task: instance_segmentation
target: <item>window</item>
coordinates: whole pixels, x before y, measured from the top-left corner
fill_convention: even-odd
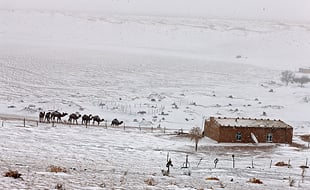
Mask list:
[[[273,133],[268,133],[267,136],[267,142],[272,142],[273,135],[271,134]]]
[[[242,132],[237,132],[236,135],[236,139],[237,141],[241,141],[242,136],[241,133]]]

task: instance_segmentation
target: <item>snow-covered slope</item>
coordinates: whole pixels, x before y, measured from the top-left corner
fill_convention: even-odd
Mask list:
[[[308,0],[258,0],[253,1],[243,0],[236,0],[232,1],[226,0],[219,0],[215,1],[211,0],[197,0],[194,2],[190,0],[104,0],[106,1],[98,0],[25,0],[1,0],[1,9],[8,9],[37,10],[69,11],[90,13],[117,14],[137,15],[148,16],[199,17],[223,18],[234,19],[244,19],[267,20],[290,21],[301,22],[305,21],[309,23],[310,19],[310,14],[308,10],[310,5]]]
[[[104,51],[108,49],[150,55],[163,55],[201,59],[206,61],[215,60],[268,66],[271,67],[295,69],[299,65],[305,65],[310,64],[307,60],[310,40],[308,35],[309,29],[309,13],[306,8],[310,6],[307,1],[296,1],[286,0],[285,2],[276,0],[248,2],[243,0],[234,2],[228,1],[198,1],[194,3],[188,0],[174,1],[142,1],[138,0],[126,1],[77,1],[67,0],[58,2],[49,0],[39,1],[32,0],[28,1],[5,1],[1,0],[0,21],[1,25],[0,38],[5,49],[7,43],[21,43],[41,45],[40,49],[54,45],[59,49],[75,47],[81,49],[89,48]],[[235,60],[236,56],[241,56],[241,59]]]

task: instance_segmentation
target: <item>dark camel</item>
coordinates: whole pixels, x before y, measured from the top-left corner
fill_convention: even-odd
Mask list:
[[[92,118],[93,120],[93,125],[96,121],[97,122],[99,126],[100,122],[104,121],[104,119],[99,119],[101,118],[97,115]]]
[[[68,123],[69,121],[69,123],[73,123],[73,125],[75,121],[75,124],[78,124],[77,120],[82,116],[79,114],[78,114],[73,113],[69,115]]]
[[[59,111],[55,111],[51,113],[51,118],[54,122],[57,117],[56,123],[57,122],[61,122],[61,118],[69,114],[64,112],[63,113],[57,112]]]
[[[40,112],[39,115],[39,122],[44,122],[44,120],[45,112]]]
[[[45,121],[48,123],[50,123],[51,116],[51,112],[47,112],[45,115]]]
[[[112,120],[111,125],[112,126],[118,126],[122,124],[124,122],[122,121],[118,121],[116,118]]]
[[[92,114],[86,115],[85,113],[82,118],[82,124],[86,124],[84,125],[90,124],[90,122],[92,119]]]

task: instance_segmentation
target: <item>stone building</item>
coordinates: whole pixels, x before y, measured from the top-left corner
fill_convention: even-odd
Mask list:
[[[241,118],[212,117],[205,120],[204,131],[204,135],[218,142],[233,143],[286,143],[291,144],[293,135],[293,127],[287,124],[280,120],[261,119]]]
[[[299,72],[302,73],[310,73],[310,67],[306,68],[299,68]]]

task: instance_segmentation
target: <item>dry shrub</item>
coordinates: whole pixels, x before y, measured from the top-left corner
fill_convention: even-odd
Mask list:
[[[165,176],[169,176],[169,172],[165,170],[161,170],[161,171],[164,177]]]
[[[56,173],[60,172],[67,173],[68,172],[66,168],[58,166],[50,165],[52,166],[49,166],[47,170],[50,172],[55,172]]]
[[[251,180],[250,178],[248,182],[253,183],[259,184],[263,184],[263,182],[259,179],[255,178],[251,178]]]
[[[177,184],[177,182],[176,181],[172,181],[171,180],[170,185],[176,186]]]
[[[209,177],[205,179],[208,180],[214,180],[219,181],[219,179],[215,177]]]
[[[55,189],[60,190],[65,190],[64,186],[62,185],[64,184],[58,183],[57,183],[55,187]]]
[[[292,187],[295,185],[296,181],[296,180],[290,177],[289,178],[289,186]]]
[[[290,165],[284,162],[278,162],[274,165],[277,166],[288,166]]]
[[[8,171],[3,175],[6,177],[11,177],[17,179],[17,178],[21,178],[21,174],[19,173],[17,172],[19,171],[14,171],[10,170]]]
[[[293,142],[289,145],[292,147],[294,147],[302,149],[307,149],[307,146],[306,145]]]
[[[149,179],[144,180],[145,183],[150,186],[155,186],[155,180],[153,178],[149,178]]]
[[[302,135],[300,136],[302,140],[306,142],[310,142],[310,134],[305,134],[307,135]]]

